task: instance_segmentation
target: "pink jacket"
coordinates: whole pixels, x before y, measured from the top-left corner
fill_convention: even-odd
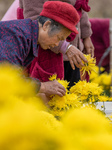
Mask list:
[[[17,19],[17,9],[19,6],[19,0],[14,0],[14,1],[5,14],[1,20],[2,21],[13,20]]]

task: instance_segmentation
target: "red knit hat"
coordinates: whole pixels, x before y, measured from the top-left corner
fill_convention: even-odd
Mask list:
[[[78,34],[78,32],[75,26],[76,26],[76,25],[79,21],[79,16],[76,10],[72,5],[65,2],[57,1],[48,1],[44,3],[42,13],[41,11],[40,16],[44,16],[54,20],[58,22],[64,26],[77,34]]]

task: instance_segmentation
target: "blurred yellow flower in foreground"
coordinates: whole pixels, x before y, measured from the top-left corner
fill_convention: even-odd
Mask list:
[[[91,81],[99,76],[99,67],[97,66],[92,67],[94,68],[94,71],[91,71],[90,77],[90,81]],[[105,70],[102,66],[100,69],[101,73],[102,72]]]
[[[35,83],[31,82],[30,79],[26,79],[23,75],[23,72],[21,68],[13,65],[4,63],[5,64],[0,65],[0,92],[1,97],[5,97],[3,98],[13,95],[17,96],[28,97],[34,95],[36,92],[36,87]]]
[[[58,137],[56,132],[62,128],[62,123],[55,119],[53,115],[45,111],[46,110],[47,110],[45,106],[43,105],[42,100],[38,97],[36,97],[35,83],[31,82],[32,81],[27,78],[23,77],[23,73],[21,69],[16,66],[8,64],[4,64],[0,65],[0,136],[0,149],[3,150],[42,150],[47,149],[45,150],[55,149],[60,150],[64,148],[61,145],[61,141]]]
[[[112,127],[109,120],[107,119],[103,113],[96,109],[92,107],[84,107],[82,108],[77,108],[73,110],[68,111],[62,119],[63,125],[64,126],[62,130],[63,134],[67,132],[69,135],[69,139],[71,142],[73,147],[76,147],[76,149],[81,150],[99,150],[100,148],[104,150],[106,149],[104,148],[111,150],[110,149],[112,148],[112,144],[110,144],[110,143],[112,136],[112,131],[111,129]],[[107,148],[106,147],[107,145]]]
[[[95,134],[109,131],[110,132],[111,130],[110,121],[106,118],[104,114],[98,110],[94,109],[96,108],[86,106],[86,107],[81,108],[77,108],[66,113],[66,114],[62,120],[63,120],[64,126],[66,126],[66,127],[69,131],[75,133],[76,131],[76,133],[81,131],[86,134]]]
[[[1,92],[0,97],[0,150],[97,150],[102,149],[112,150],[112,146],[111,142],[112,136],[112,125],[110,122],[102,112],[90,106],[86,107],[81,107],[83,106],[79,103],[78,96],[74,93],[68,93],[62,98],[55,95],[53,101],[49,101],[50,105],[58,110],[64,110],[57,113],[62,113],[66,111],[59,122],[53,115],[48,112],[45,106],[43,106],[42,100],[38,97],[36,97],[35,87],[34,83],[31,83],[30,80],[26,81],[26,79],[22,77],[23,73],[12,65],[4,65],[0,65],[0,86],[1,84],[0,91]],[[66,87],[68,86],[66,82],[59,80]],[[79,84],[85,87],[86,82],[80,82]],[[97,89],[95,85],[92,85],[93,87]],[[80,92],[82,89],[80,86]],[[96,94],[98,93],[93,90]]]

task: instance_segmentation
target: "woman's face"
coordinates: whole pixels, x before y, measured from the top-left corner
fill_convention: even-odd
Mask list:
[[[59,45],[59,42],[66,39],[71,33],[71,31],[70,30],[66,28],[61,28],[63,29],[54,34],[50,36],[50,34],[48,34],[49,30],[49,25],[44,24],[42,28],[42,25],[39,29],[39,35],[38,42],[43,49],[49,49]]]

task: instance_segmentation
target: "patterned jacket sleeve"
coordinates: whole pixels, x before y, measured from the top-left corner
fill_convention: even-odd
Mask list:
[[[89,22],[88,15],[85,11],[82,11],[82,16],[80,21],[81,35],[82,40],[83,39],[91,36],[92,34],[91,23]]]

